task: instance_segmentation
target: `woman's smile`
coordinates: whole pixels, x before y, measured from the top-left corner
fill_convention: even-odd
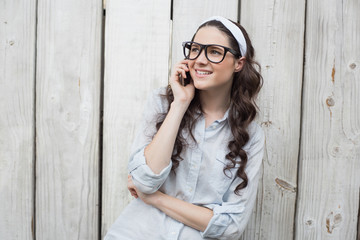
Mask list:
[[[199,69],[195,69],[195,74],[196,72],[197,77],[205,77],[212,74],[212,71]]]

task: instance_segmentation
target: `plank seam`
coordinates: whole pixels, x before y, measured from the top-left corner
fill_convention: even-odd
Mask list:
[[[171,0],[170,9],[170,20],[173,20],[173,0]]]
[[[104,68],[105,62],[105,31],[106,15],[105,0],[103,2],[103,10],[102,19],[101,32],[100,63],[101,67],[100,74],[100,91],[99,102],[100,100],[99,107],[99,144],[98,149],[99,147],[99,174],[98,185],[99,189],[98,196],[98,239],[101,240],[102,230],[102,195],[103,187],[102,189],[103,163],[103,127],[104,105],[104,84],[105,72]]]
[[[306,36],[307,30],[306,32],[307,14],[307,0],[305,0],[304,17],[304,24],[303,45],[303,64],[302,75],[301,96],[300,116],[299,143],[298,152],[297,171],[297,178],[296,182],[297,188],[296,194],[295,209],[294,213],[293,230],[293,240],[296,240],[297,224],[296,225],[298,216],[299,218],[298,207],[300,187],[299,183],[300,173],[300,168],[301,166],[300,159],[302,139],[302,131],[303,113],[304,85],[305,73],[306,55],[305,57],[306,49]]]
[[[238,6],[237,19],[237,23],[239,23],[240,25],[241,13],[241,0],[238,0]]]
[[[359,189],[359,198],[358,213],[358,218],[357,222],[358,220],[357,227],[357,240],[360,240],[360,187]]]
[[[38,0],[36,0],[35,5],[35,24],[34,55],[34,87],[33,91],[34,97],[33,102],[34,110],[34,122],[33,135],[34,139],[33,144],[33,215],[31,224],[32,238],[36,240],[36,175],[37,157],[36,159],[37,153],[36,139],[37,129],[37,123],[36,119],[37,113],[36,102],[37,100],[36,95],[37,83],[36,79],[37,73],[37,51],[38,19]]]

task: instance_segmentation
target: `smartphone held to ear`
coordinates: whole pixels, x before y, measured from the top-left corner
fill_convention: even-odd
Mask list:
[[[183,78],[183,77],[180,73],[179,77],[180,75],[180,81],[183,86],[185,86],[190,83],[191,79],[191,76],[189,71],[187,71],[186,74],[186,78]]]

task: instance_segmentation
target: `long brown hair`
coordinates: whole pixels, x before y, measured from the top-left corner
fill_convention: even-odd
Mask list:
[[[254,49],[247,33],[241,25],[234,22],[232,22],[240,28],[246,40],[247,50],[245,54],[245,60],[241,71],[234,73],[231,91],[229,113],[228,118],[233,138],[228,144],[229,153],[225,157],[230,161],[223,170],[225,175],[227,171],[239,164],[240,165],[235,175],[243,180],[234,190],[235,194],[239,195],[239,191],[247,186],[248,180],[245,170],[248,158],[247,154],[243,148],[249,139],[247,128],[257,115],[257,107],[255,99],[262,86],[263,80],[260,71],[260,65],[254,59]],[[188,132],[194,141],[195,139],[192,133],[195,124],[200,116],[198,113],[203,113],[201,106],[199,96],[199,90],[195,89],[195,95],[186,112],[181,122],[177,136],[175,141],[173,154],[171,159],[173,163],[172,170],[176,169],[182,159],[180,155],[184,147],[188,144],[182,133],[185,128]],[[205,23],[200,26],[192,38],[193,39],[200,28],[207,26],[213,26],[227,35],[230,43],[230,47],[240,53],[240,49],[236,40],[228,29],[219,21],[212,20]],[[174,100],[174,96],[169,85],[165,96],[169,104]],[[159,119],[156,125],[158,130],[163,122],[167,113],[165,113]],[[241,160],[235,160],[238,156]]]

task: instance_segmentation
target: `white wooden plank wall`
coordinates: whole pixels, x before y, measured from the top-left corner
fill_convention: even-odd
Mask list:
[[[99,201],[99,134],[101,59],[102,2],[97,0],[82,0],[78,1],[64,0],[44,1],[38,0],[37,50],[36,103],[36,239],[98,239]]]
[[[106,0],[105,30],[102,25],[102,0],[4,1],[0,2],[0,203],[0,239],[102,239],[108,229],[131,199],[126,187],[129,150],[141,116],[146,98],[153,89],[167,85],[170,66],[183,59],[181,42],[190,40],[201,22],[212,15],[221,15],[241,23],[247,29],[256,51],[256,59],[261,63],[264,85],[258,100],[261,112],[258,120],[266,133],[266,148],[256,207],[242,240],[329,240],[334,239],[359,240],[360,154],[360,47],[360,4],[359,0],[329,1],[300,0],[296,1],[274,0],[269,1],[209,0]],[[101,98],[102,94],[104,103],[103,130],[103,141],[99,143],[100,134]],[[104,64],[102,65],[102,47],[104,43]],[[104,89],[100,86],[104,71]],[[99,174],[102,168],[102,180]]]
[[[253,1],[241,1],[241,23],[249,33],[255,49],[256,58],[260,63],[264,80],[264,84],[259,96],[260,114],[258,120],[265,132],[266,138],[266,147],[264,158],[263,178],[258,193],[258,199],[256,213],[253,217],[242,239],[264,239],[268,240],[289,239],[293,238],[296,195],[297,166],[299,146],[300,128],[301,94],[303,58],[304,36],[305,1],[293,1],[279,0],[265,1],[257,0]]]
[[[105,51],[104,109],[103,158],[102,226],[102,238],[131,198],[127,189],[127,167],[130,147],[137,127],[141,119],[144,104],[148,94],[155,88],[167,85],[168,77],[168,67],[170,36],[170,0],[142,0],[138,1],[128,0],[116,1],[109,0],[106,2]]]
[[[28,240],[33,239],[34,197],[34,119],[35,52],[36,8],[36,0],[23,1],[4,0],[0,2],[0,239],[9,239]]]
[[[356,239],[359,208],[360,170],[360,47],[360,2],[351,0],[339,1],[335,0],[327,1],[319,1],[307,0],[307,7],[305,66],[303,104],[302,131],[299,172],[299,191],[296,221],[296,239],[320,239],[324,240],[337,239]]]

